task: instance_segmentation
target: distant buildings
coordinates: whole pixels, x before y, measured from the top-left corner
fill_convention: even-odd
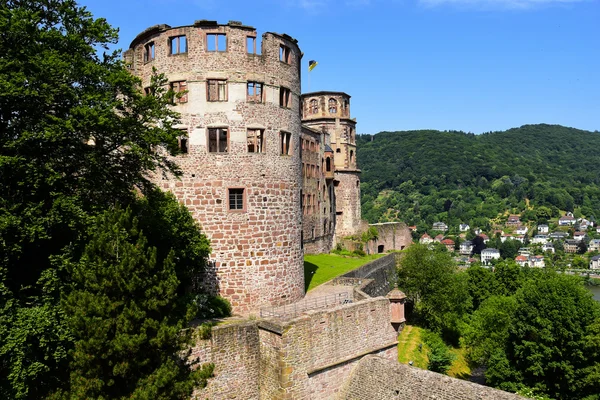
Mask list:
[[[591,258],[589,268],[592,269],[600,269],[600,255],[597,255]]]
[[[537,228],[538,234],[547,234],[549,231],[549,226],[547,225],[541,224],[543,225],[538,225]]]
[[[491,260],[500,258],[500,253],[498,249],[490,248],[488,248],[481,251],[481,261],[483,265],[489,265],[491,261]]]
[[[459,251],[461,255],[469,255],[472,253],[474,246],[474,245],[472,241],[465,241],[460,244],[460,248]]]
[[[572,215],[567,215],[560,217],[558,221],[559,226],[571,226],[575,224],[576,220]]]
[[[436,222],[434,223],[433,224],[433,230],[442,231],[444,232],[448,230],[448,225],[442,222]]]

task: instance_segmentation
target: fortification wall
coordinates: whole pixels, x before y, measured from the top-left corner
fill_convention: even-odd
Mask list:
[[[312,240],[304,240],[304,250],[305,254],[314,254],[329,253],[334,246],[334,236],[332,232],[325,235],[316,238]]]
[[[337,237],[342,237],[356,234],[360,232],[361,224],[360,182],[360,171],[336,171],[335,174],[336,210],[336,229],[335,233]]]
[[[525,399],[520,396],[470,382],[457,379],[429,371],[420,369],[374,356],[367,356],[361,360],[353,371],[349,379],[340,392],[337,398],[341,400],[404,400],[443,399],[470,400],[475,399],[498,400],[514,400]]]
[[[286,35],[265,33],[262,38],[262,54],[256,54],[248,46],[249,41],[258,40],[255,29],[236,23],[223,25],[199,20],[195,25],[172,28],[166,25],[154,27],[137,36],[124,56],[132,73],[141,78],[144,87],[149,87],[153,68],[166,75],[170,86],[185,87],[187,94],[176,102],[175,109],[181,113],[181,124],[177,126],[188,135],[181,142],[182,154],[172,159],[184,172],[180,179],[169,176],[155,176],[156,183],[165,190],[171,191],[191,212],[211,241],[211,275],[205,278],[213,290],[230,300],[235,312],[249,312],[265,305],[283,305],[300,299],[304,293],[302,241],[300,118],[300,67],[301,53],[294,39]],[[181,46],[174,55],[174,41],[178,40]],[[216,44],[220,37],[225,46],[221,50]],[[286,48],[285,61],[279,54]]]
[[[369,227],[375,227],[378,232],[378,238],[368,242],[366,252],[372,254],[385,252],[393,250],[402,250],[412,243],[412,238],[410,230],[407,225],[401,222],[390,222],[386,223],[369,224]]]
[[[333,280],[333,284],[349,284],[357,286],[362,292],[372,297],[385,296],[393,288],[395,281],[396,264],[398,255],[397,253],[392,253],[372,261]]]
[[[256,322],[234,323],[213,327],[210,339],[197,341],[190,354],[190,358],[197,359],[202,363],[215,363],[214,378],[209,379],[208,384],[204,389],[196,390],[193,398],[204,399],[230,399],[231,394],[235,394],[241,399],[256,400],[260,398],[259,390],[260,356],[259,333]]]

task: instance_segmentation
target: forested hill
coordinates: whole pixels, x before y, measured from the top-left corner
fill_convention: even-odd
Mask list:
[[[522,219],[533,221],[550,219],[567,210],[589,218],[595,216],[600,220],[600,133],[586,131],[555,125],[540,124],[477,135],[455,131],[418,131],[384,132],[374,135],[361,135],[357,137],[359,167],[363,172],[361,178],[363,217],[371,222],[400,220],[418,225],[421,231],[435,221],[442,221],[455,226],[462,222],[481,227],[488,226],[490,219],[501,218],[506,212],[523,213]]]

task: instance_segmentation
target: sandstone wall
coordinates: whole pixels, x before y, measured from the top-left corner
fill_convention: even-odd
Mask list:
[[[368,356],[363,358],[352,372],[350,378],[339,393],[338,400],[415,400],[428,399],[461,400],[483,399],[490,400],[513,400],[524,399],[523,397],[466,381],[453,378],[440,374],[402,364],[374,356]]]
[[[361,291],[372,297],[385,296],[393,287],[396,280],[396,269],[397,253],[392,253],[372,261],[335,279],[333,284],[351,284],[359,287]]]
[[[189,209],[211,241],[211,274],[203,280],[211,283],[213,289],[231,301],[235,312],[250,312],[264,305],[283,305],[300,299],[304,293],[302,238],[300,118],[300,67],[301,53],[295,40],[286,35],[266,33],[262,36],[262,54],[249,53],[246,44],[248,38],[256,38],[256,29],[235,23],[223,25],[199,20],[195,25],[172,28],[166,25],[154,27],[137,36],[124,56],[132,73],[141,78],[144,87],[149,86],[153,67],[165,74],[170,82],[187,82],[187,100],[174,106],[181,115],[181,128],[187,135],[187,152],[173,159],[184,172],[180,180],[169,176],[155,176],[156,183],[165,190],[173,192]],[[208,101],[208,80],[226,81],[226,97],[221,101]],[[216,128],[227,129],[226,145],[217,152],[209,149],[209,131]],[[263,134],[263,151],[250,152],[248,130],[260,130]],[[187,42],[187,52],[172,55],[169,46],[171,38],[185,35]],[[207,42],[214,34],[226,35],[225,51],[208,51]],[[247,98],[248,81],[263,83],[262,97],[257,101]],[[229,199],[230,190],[243,190],[243,208],[231,209]],[[290,154],[282,154],[282,132],[290,133]],[[280,106],[280,92],[285,89],[290,89],[291,104]],[[281,45],[290,50],[289,62],[280,61]],[[144,55],[148,45],[154,45],[154,59],[145,60]]]
[[[372,254],[380,253],[395,250],[402,250],[412,243],[412,238],[410,230],[403,222],[389,222],[385,223],[370,224],[369,227],[375,227],[378,232],[378,238],[368,242],[366,252]]]

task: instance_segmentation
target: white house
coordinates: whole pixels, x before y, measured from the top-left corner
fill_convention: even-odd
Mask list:
[[[488,243],[489,239],[489,237],[485,234],[478,234],[483,240],[484,243]]]
[[[547,225],[542,224],[537,226],[537,230],[539,234],[547,234],[549,231],[549,226]]]
[[[527,234],[528,230],[529,229],[525,226],[519,226],[515,231],[517,235],[523,235]]]
[[[544,244],[548,242],[548,237],[547,235],[543,235],[539,234],[532,238],[531,243],[536,244]]]
[[[498,259],[500,258],[500,254],[499,250],[492,248],[488,248],[481,251],[481,261],[483,265],[489,265],[489,264],[492,259]]]
[[[596,232],[599,233],[600,233],[600,225],[596,227]]]
[[[583,232],[577,231],[579,232],[574,232],[573,237],[577,242],[580,242],[585,239],[586,235],[587,236],[585,232]]]
[[[590,261],[590,269],[600,269],[600,255],[595,255],[597,256],[592,257]]]
[[[513,239],[522,242],[520,243],[525,243],[525,236],[523,235],[516,235]]]
[[[515,260],[518,265],[522,267],[528,266],[529,261],[529,257],[524,255],[520,255],[516,257]]]
[[[444,232],[448,230],[448,225],[442,222],[436,222],[434,223],[433,224],[433,230],[441,231],[445,231]]]
[[[475,228],[474,230],[474,234],[476,235],[480,235],[482,231],[480,228]]]
[[[540,268],[544,268],[545,266],[544,256],[538,255],[530,257],[530,266],[533,267]]]
[[[460,244],[460,247],[459,251],[461,255],[470,255],[473,250],[474,246],[472,241],[465,241]]]
[[[542,247],[542,249],[544,252],[548,252],[555,253],[555,249],[552,243],[545,243]]]
[[[596,251],[600,251],[600,239],[594,239],[590,241],[588,245],[588,250],[589,252]]]
[[[570,226],[575,224],[576,220],[572,215],[567,215],[560,217],[558,221],[559,226]]]
[[[501,236],[501,241],[503,244],[506,240],[510,239],[514,239],[513,238],[511,234],[503,233]]]
[[[470,227],[468,224],[460,224],[459,226],[459,230],[462,232],[464,232],[469,231]]]
[[[424,233],[419,240],[419,243],[424,244],[429,244],[433,242],[433,239],[426,233]]]

